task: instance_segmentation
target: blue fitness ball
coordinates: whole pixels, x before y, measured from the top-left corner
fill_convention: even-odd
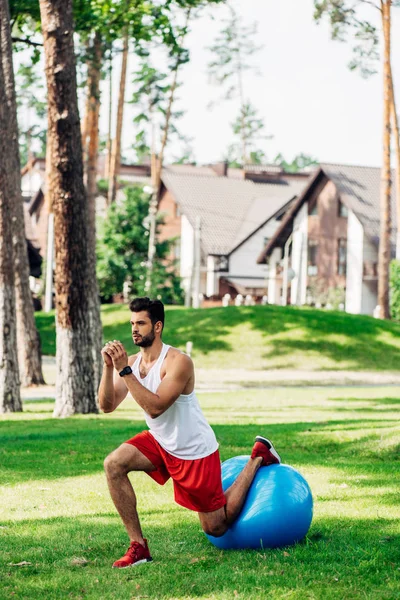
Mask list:
[[[301,474],[289,465],[283,464],[278,464],[260,468],[257,473],[248,492],[244,505],[238,517],[226,533],[222,537],[207,536],[211,543],[220,549],[275,548],[290,545],[300,541],[307,533],[311,524],[313,513],[313,501],[311,491],[307,482]],[[230,487],[249,460],[249,456],[236,456],[222,463],[222,482],[224,491]]]

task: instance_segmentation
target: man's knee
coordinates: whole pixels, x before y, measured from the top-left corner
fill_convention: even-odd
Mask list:
[[[105,471],[108,476],[113,477],[128,474],[129,470],[122,460],[119,458],[118,454],[115,450],[105,458],[104,463],[104,467]]]
[[[220,537],[225,534],[228,528],[226,522],[222,521],[220,522],[203,522],[202,525],[203,530],[205,533],[214,537]]]

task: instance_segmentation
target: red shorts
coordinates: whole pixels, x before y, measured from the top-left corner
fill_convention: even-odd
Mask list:
[[[133,445],[145,456],[149,459],[156,469],[147,474],[163,486],[170,477],[173,481],[175,501],[181,506],[197,512],[211,512],[217,510],[227,503],[222,489],[220,456],[218,450],[207,457],[193,460],[186,460],[175,457],[162,448],[149,431],[143,431],[126,442]]]

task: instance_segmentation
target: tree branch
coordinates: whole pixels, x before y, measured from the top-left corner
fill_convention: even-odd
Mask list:
[[[43,47],[43,45],[42,43],[34,42],[30,40],[27,38],[12,37],[12,42],[17,42],[24,43],[31,46],[38,47]]]
[[[374,0],[360,0],[361,3],[367,4],[378,10],[380,12],[381,12],[381,8],[372,1]]]

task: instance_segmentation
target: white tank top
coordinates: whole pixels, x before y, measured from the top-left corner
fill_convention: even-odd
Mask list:
[[[144,411],[146,422],[152,435],[163,448],[173,456],[186,460],[193,460],[208,456],[218,449],[218,444],[214,432],[206,420],[202,412],[196,395],[194,391],[187,395],[180,395],[174,403],[162,414],[156,418],[152,418]],[[161,382],[160,372],[162,364],[169,349],[169,345],[163,344],[161,352],[157,361],[151,368],[145,378],[141,378],[140,373],[141,353],[132,366],[133,373],[141,384],[150,391],[155,394]]]

